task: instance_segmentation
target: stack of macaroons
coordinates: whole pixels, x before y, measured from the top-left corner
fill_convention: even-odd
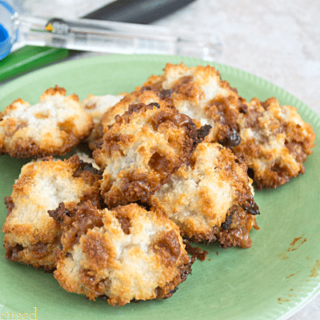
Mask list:
[[[50,270],[65,290],[85,295],[91,299],[105,297],[111,305],[123,305],[133,301],[170,298],[181,282],[185,281],[195,259],[188,256],[184,240],[191,242],[216,242],[225,248],[235,246],[251,248],[250,229],[258,229],[255,216],[260,213],[254,198],[252,178],[258,189],[280,186],[304,171],[303,163],[311,152],[315,138],[312,128],[304,122],[293,107],[280,105],[274,97],[263,103],[257,99],[247,102],[225,81],[221,81],[219,73],[212,67],[191,67],[167,64],[163,75],[150,77],[142,87],[138,87],[131,94],[96,96],[91,95],[80,103],[76,95],[66,96],[66,90],[56,86],[45,91],[38,104],[32,105],[20,99],[16,100],[0,114],[0,153],[19,158],[39,158],[23,166],[19,177],[14,184],[12,195],[5,198],[8,213],[3,229],[7,259]],[[63,155],[80,144],[88,146],[86,155],[79,153],[64,160],[53,159],[53,155]]]

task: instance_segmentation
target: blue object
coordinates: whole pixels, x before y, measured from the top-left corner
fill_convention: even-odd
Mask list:
[[[0,26],[0,41],[1,43],[5,41],[9,38],[9,35],[7,31],[2,25],[1,23]]]
[[[4,25],[0,24],[0,60],[6,57],[10,52],[12,46],[9,35],[7,31],[3,26]]]
[[[12,46],[16,41],[18,36],[18,28],[16,31],[11,18],[11,17],[15,15],[16,13],[14,9],[5,1],[0,0],[0,22],[1,20],[0,27],[0,61],[4,58],[10,53]]]

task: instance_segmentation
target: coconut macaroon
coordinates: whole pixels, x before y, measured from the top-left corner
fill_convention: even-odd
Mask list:
[[[31,106],[29,103],[21,99],[17,99],[5,109],[4,113],[0,114],[0,154],[8,153],[10,156],[20,158],[33,158],[51,155],[62,155],[69,151],[71,147],[76,145],[89,134],[93,126],[92,117],[85,112],[79,102],[78,97],[74,94],[70,96],[66,96],[66,89],[56,86],[45,91],[40,98],[39,103]]]
[[[72,211],[57,210],[50,213],[61,225],[62,231],[61,243],[63,249],[59,251],[57,258],[57,269],[54,273],[54,276],[65,290],[85,295],[92,301],[101,296],[105,297],[112,306],[118,305],[122,306],[132,301],[169,298],[175,292],[178,285],[183,282],[191,271],[192,260],[188,256],[179,233],[179,228],[160,211],[147,211],[135,204],[115,208],[111,212],[107,209],[99,210],[88,201]]]
[[[159,103],[153,103],[146,105],[142,103],[131,105],[126,113],[121,116],[116,116],[115,122],[104,135],[100,145],[93,153],[96,162],[104,172],[101,187],[101,194],[109,208],[137,201],[146,202],[150,195],[160,188],[169,176],[190,158],[193,149],[198,140],[197,131],[193,122],[188,116],[181,114],[173,107],[160,100]]]
[[[94,141],[102,136],[101,124],[102,116],[106,112],[112,107],[118,103],[125,95],[111,95],[97,96],[90,94],[87,98],[82,101],[81,104],[84,109],[84,111],[91,115],[94,123],[94,128],[91,133],[87,140],[91,149],[94,148]]]
[[[107,132],[112,124],[114,123],[116,115],[121,115],[128,111],[130,105],[142,103],[147,105],[151,103],[159,103],[173,105],[173,101],[171,98],[172,94],[172,90],[159,90],[158,88],[150,86],[145,86],[143,87],[136,87],[135,91],[131,93],[126,95],[122,100],[106,111],[102,118],[102,125],[103,133]],[[194,120],[197,128],[200,128],[202,125],[200,121]]]
[[[228,149],[216,143],[207,143],[203,142],[198,145],[191,158],[189,165],[183,165],[149,200],[150,205],[158,207],[165,211],[170,219],[180,227],[182,236],[197,242],[207,242],[218,241],[223,247],[238,246],[245,248],[251,247],[252,243],[249,234],[252,227],[258,229],[255,218],[259,211],[253,197],[253,191],[250,179],[247,174],[247,165],[239,159]]]
[[[303,163],[311,151],[315,137],[311,126],[304,122],[292,106],[281,106],[274,97],[261,104],[256,98],[249,103],[237,94],[237,90],[233,88],[225,81],[221,81],[219,73],[211,66],[204,67],[200,66],[189,68],[181,64],[177,65],[167,64],[162,76],[151,76],[141,89],[157,91],[161,95],[165,94],[172,99],[172,103],[179,111],[204,124],[209,124],[213,127],[211,134],[207,136],[206,141],[217,141],[228,147],[234,147],[236,154],[243,156],[248,166],[254,173],[254,181],[258,189],[276,187],[283,184],[304,171]]]
[[[236,89],[230,87],[229,83],[221,80],[219,72],[214,67],[206,66],[188,67],[182,64],[176,65],[167,63],[163,74],[159,76],[151,76],[143,85],[142,90],[154,90],[158,92],[159,96],[165,97],[172,100],[173,104],[180,112],[189,116],[196,122],[200,122],[201,125],[208,124],[212,126],[211,134],[206,138],[215,142],[219,142],[225,146],[232,147],[240,143],[240,138],[237,131],[237,125],[236,121],[239,114],[245,107],[245,100],[238,95]]]
[[[146,90],[143,88],[137,87],[136,90],[131,93],[124,96],[124,98],[112,107],[107,110],[104,114],[101,121],[103,133],[107,132],[110,126],[115,122],[115,118],[117,115],[121,115],[128,111],[130,105],[142,103],[147,105],[151,103],[159,103],[160,101],[165,99],[165,97],[160,95],[158,91],[154,90]]]
[[[241,138],[241,143],[232,150],[244,159],[251,171],[257,189],[266,188],[275,188],[289,181],[292,177],[296,177],[300,173],[304,173],[305,169],[303,164],[308,155],[312,154],[312,148],[314,145],[315,135],[311,126],[303,121],[295,108],[291,106],[281,106],[274,97],[262,102],[255,98],[248,105],[246,113],[240,115],[237,121]]]
[[[48,158],[35,162],[31,162],[23,166],[19,178],[13,186],[13,191],[10,197],[5,197],[5,202],[8,210],[6,220],[2,230],[6,234],[4,238],[7,259],[14,261],[19,261],[33,266],[37,268],[42,267],[46,270],[52,270],[55,266],[54,250],[59,246],[60,240],[60,228],[58,223],[48,215],[48,210],[54,210],[58,207],[60,203],[64,203],[65,208],[71,209],[78,204],[90,199],[96,206],[100,207],[99,185],[100,173],[89,164],[82,162],[76,155],[67,160],[62,161]]]

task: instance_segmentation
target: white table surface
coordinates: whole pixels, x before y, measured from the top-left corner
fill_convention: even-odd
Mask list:
[[[168,26],[172,28],[186,26],[196,31],[211,30],[219,37],[222,45],[222,54],[215,61],[241,69],[266,79],[284,89],[298,98],[320,115],[320,0],[293,0],[289,1],[279,0],[252,1],[248,0],[230,0],[226,1],[212,0],[198,0],[182,10],[154,24]],[[292,320],[320,320],[320,294],[310,302],[294,315],[288,318]],[[83,53],[68,59],[79,58],[94,55],[94,53]]]

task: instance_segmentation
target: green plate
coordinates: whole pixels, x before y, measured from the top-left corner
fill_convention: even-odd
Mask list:
[[[194,265],[192,274],[179,288],[172,298],[166,300],[142,302],[121,307],[111,307],[104,301],[91,302],[83,296],[66,292],[60,287],[51,274],[17,263],[10,262],[5,259],[4,249],[0,248],[0,314],[15,313],[27,313],[26,319],[35,318],[35,314],[29,317],[37,307],[37,319],[118,319],[220,319],[283,319],[294,313],[320,291],[320,231],[319,193],[320,170],[319,172],[320,150],[316,145],[313,155],[306,160],[306,173],[292,180],[287,184],[275,190],[258,192],[255,198],[261,209],[261,216],[256,217],[261,230],[251,232],[253,246],[249,249],[232,248],[225,250],[214,244],[205,247],[209,254],[208,259],[204,262],[197,261]],[[76,93],[83,99],[90,93],[100,95],[108,93],[113,94],[133,90],[135,86],[140,85],[152,74],[160,74],[166,62],[178,63],[183,62],[190,66],[207,65],[208,62],[191,58],[168,56],[109,55],[58,64],[30,74],[13,81],[0,89],[0,110],[19,97],[35,104],[44,90],[56,84],[66,87],[69,94]],[[263,100],[274,95],[283,104],[289,104],[297,107],[304,120],[312,125],[319,140],[320,134],[320,119],[314,112],[290,94],[270,83],[255,76],[227,66],[211,63],[220,70],[222,77],[238,88],[240,94],[249,99],[255,96]],[[0,156],[0,198],[11,194],[14,181],[19,175],[20,168],[26,161],[11,159],[7,156]],[[5,205],[0,202],[0,225],[4,223],[6,215]],[[0,241],[4,238],[1,232]]]

